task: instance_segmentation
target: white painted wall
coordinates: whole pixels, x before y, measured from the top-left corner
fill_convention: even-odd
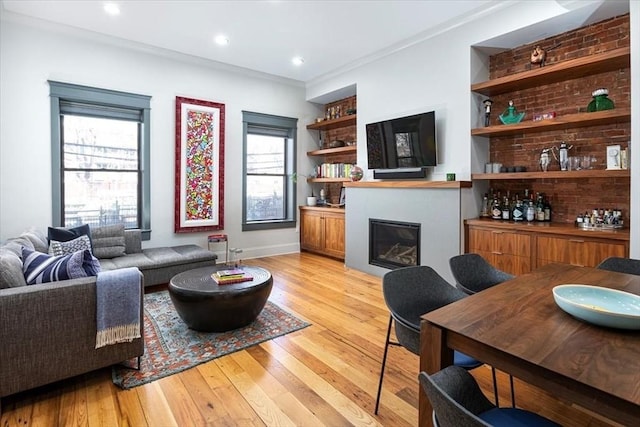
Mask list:
[[[298,118],[298,157],[302,163],[307,162],[306,151],[316,147],[305,125],[319,115],[318,108],[305,100],[304,89],[300,84],[242,71],[235,72],[199,63],[190,58],[129,48],[83,34],[60,29],[39,21],[29,21],[4,13],[0,34],[0,166],[0,240],[15,236],[32,225],[45,230],[51,223],[51,169],[49,88],[47,79],[142,94],[151,96],[151,205],[152,235],[145,247],[194,243],[206,247],[206,233],[174,234],[174,121],[175,96],[183,96],[224,103],[226,108],[225,151],[225,231],[229,236],[231,247],[244,248],[244,257],[299,251],[299,236],[297,228],[274,231],[241,232],[242,166],[242,110],[252,111]],[[307,190],[305,183],[300,183],[298,200],[304,200]]]

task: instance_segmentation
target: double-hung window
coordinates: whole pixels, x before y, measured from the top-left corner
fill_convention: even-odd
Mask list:
[[[297,119],[243,111],[244,174],[243,187],[243,220],[242,227],[243,231],[295,227],[296,215],[295,207],[296,201],[295,183],[289,178],[295,173],[296,145]]]
[[[143,230],[143,238],[148,239],[150,230],[149,151],[150,97],[146,96],[50,81],[52,142],[53,224],[69,227],[85,224],[94,226],[124,223],[126,228]]]

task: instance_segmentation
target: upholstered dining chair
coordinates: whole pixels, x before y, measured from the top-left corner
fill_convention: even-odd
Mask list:
[[[390,314],[375,407],[375,414],[378,413],[384,373],[389,345],[400,346],[419,356],[420,350],[420,316],[441,307],[465,297],[465,294],[450,284],[434,270],[427,266],[405,267],[390,271],[383,276],[382,286],[385,303],[390,310]],[[468,356],[458,352],[454,352],[454,364],[467,369],[472,369],[484,364]],[[395,323],[396,342],[390,340],[391,326]]]
[[[640,275],[640,260],[630,258],[614,257],[609,257],[601,262],[596,268],[611,271],[624,273],[636,275]]]
[[[468,253],[452,257],[449,261],[450,268],[456,282],[456,287],[465,293],[471,295],[511,279],[515,277],[490,265],[480,254]],[[515,394],[514,390],[513,377],[509,374],[512,407],[515,407]],[[492,368],[492,373],[494,384],[496,384],[496,373],[494,368]],[[495,400],[495,404],[499,405],[497,390],[493,390],[496,391]]]
[[[469,253],[452,257],[449,261],[450,268],[456,282],[456,287],[468,294],[473,294],[513,278],[514,276],[498,269],[489,264],[482,256],[474,253]]]
[[[472,375],[464,369],[456,366],[449,366],[432,375],[427,375],[424,371],[419,374],[420,385],[426,394],[433,408],[433,425],[439,427],[467,427],[516,426],[557,427],[559,424],[532,412],[517,408],[500,408],[492,404],[485,396]]]

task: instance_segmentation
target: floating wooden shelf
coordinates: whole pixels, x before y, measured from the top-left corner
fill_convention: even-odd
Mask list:
[[[349,146],[334,148],[321,149],[307,152],[307,156],[321,156],[335,154],[342,154],[357,153],[357,145],[353,145]]]
[[[630,108],[614,108],[616,109],[602,111],[571,114],[564,115],[556,118],[538,121],[526,121],[515,124],[503,125],[496,125],[479,128],[475,128],[471,130],[471,136],[483,136],[487,137],[517,135],[517,134],[543,132],[571,128],[612,124],[629,122],[631,118],[631,112]]]
[[[316,130],[329,130],[346,126],[355,125],[357,120],[356,113],[352,115],[343,116],[337,119],[325,120],[321,122],[314,123],[307,125],[307,129]]]
[[[349,182],[352,180],[349,178],[308,178],[307,181],[309,183],[332,183],[345,182]]]
[[[472,174],[472,180],[507,180],[530,179],[565,179],[588,178],[630,178],[630,170],[602,170],[591,169],[587,170],[567,171],[530,172],[512,173],[486,173]]]
[[[553,64],[523,72],[471,85],[471,90],[487,96],[491,96],[530,88],[601,73],[630,67],[630,47],[626,47]]]

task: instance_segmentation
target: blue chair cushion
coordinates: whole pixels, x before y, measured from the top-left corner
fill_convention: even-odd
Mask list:
[[[482,365],[483,363],[463,353],[457,352],[459,351],[454,351],[454,365],[461,367],[465,369],[473,369]]]
[[[561,426],[548,419],[529,411],[515,408],[494,408],[482,413],[477,416],[492,426],[524,427],[528,426],[547,427],[558,427]]]

